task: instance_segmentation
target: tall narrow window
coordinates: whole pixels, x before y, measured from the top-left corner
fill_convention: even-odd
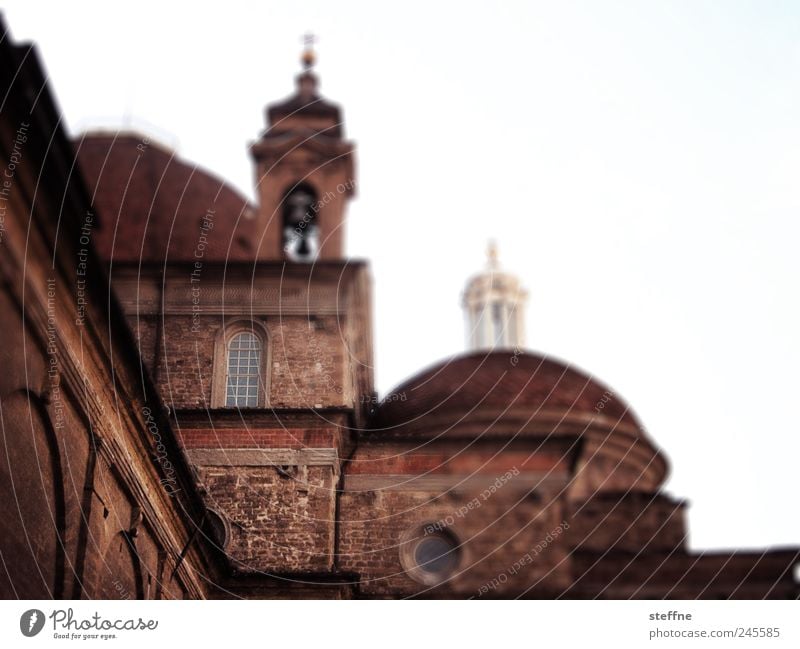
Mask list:
[[[228,345],[227,356],[226,398],[225,405],[229,407],[259,407],[260,374],[262,347],[261,340],[253,332],[241,332],[232,337]]]
[[[505,345],[506,335],[506,324],[504,316],[505,307],[500,301],[496,301],[491,304],[492,312],[492,326],[494,338],[493,345],[497,346],[501,346]]]

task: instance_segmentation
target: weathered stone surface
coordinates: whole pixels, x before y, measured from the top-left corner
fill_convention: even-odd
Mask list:
[[[34,598],[383,597],[799,597],[792,570],[800,558],[798,548],[760,552],[691,553],[686,548],[685,506],[661,492],[668,468],[665,457],[622,399],[598,381],[559,362],[520,350],[457,357],[417,375],[378,403],[373,390],[371,284],[367,264],[344,259],[345,207],[355,188],[353,145],[343,139],[338,107],[302,92],[267,111],[276,121],[252,149],[257,171],[259,210],[205,172],[193,176],[185,161],[168,170],[171,154],[126,134],[104,181],[98,175],[114,136],[85,137],[83,167],[106,211],[94,214],[59,117],[36,59],[7,41],[0,42],[0,75],[10,91],[0,113],[0,153],[11,183],[0,185],[0,411],[4,443],[0,445],[0,596]],[[301,181],[326,200],[316,216],[324,242],[316,263],[294,263],[283,254],[282,200]],[[241,331],[252,335],[259,350],[257,403],[240,409],[227,404],[228,345]],[[452,548],[441,572],[425,570],[424,541]],[[126,168],[142,158],[133,196],[121,195]],[[116,232],[122,233],[119,258],[113,255]],[[151,233],[141,224],[156,217]],[[218,213],[206,205],[219,197]]]

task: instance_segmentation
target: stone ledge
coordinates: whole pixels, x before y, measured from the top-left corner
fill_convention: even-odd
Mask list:
[[[336,448],[308,448],[299,450],[289,449],[193,449],[187,450],[188,457],[193,464],[201,466],[334,466],[339,462]]]
[[[438,474],[418,475],[407,475],[388,474],[384,475],[346,475],[344,492],[373,491],[447,491],[451,490],[464,491],[480,491],[492,487],[501,475]],[[559,489],[566,485],[569,477],[564,474],[548,474],[541,472],[521,472],[520,474],[500,483],[496,490],[512,492]]]

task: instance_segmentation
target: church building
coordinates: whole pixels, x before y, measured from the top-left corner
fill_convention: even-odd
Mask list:
[[[249,146],[257,200],[253,204],[228,183],[143,135],[132,132],[87,132],[71,142],[33,47],[0,42],[6,102],[0,112],[4,172],[15,164],[13,179],[0,196],[2,210],[0,396],[4,444],[0,445],[0,593],[3,597],[68,598],[797,598],[800,548],[698,552],[687,547],[686,504],[663,491],[670,464],[621,395],[582,370],[524,346],[526,291],[518,278],[502,270],[494,245],[485,269],[469,280],[462,295],[467,343],[465,354],[437,360],[378,399],[373,380],[373,286],[368,260],[347,258],[347,207],[358,191],[356,153],[340,107],[321,96],[312,49],[306,48],[291,96],[266,106],[264,129]]]

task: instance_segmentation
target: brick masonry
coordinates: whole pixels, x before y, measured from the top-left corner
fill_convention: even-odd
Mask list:
[[[338,107],[299,95],[267,112],[278,121],[253,148],[260,201],[258,215],[232,188],[178,160],[134,137],[86,136],[82,171],[97,190],[100,213],[92,220],[102,260],[77,245],[91,207],[74,165],[74,152],[58,125],[58,115],[36,57],[6,41],[0,44],[0,72],[11,92],[0,116],[0,148],[6,157],[22,124],[34,123],[7,199],[0,264],[0,366],[4,443],[0,465],[0,546],[6,570],[0,581],[0,596],[39,599],[71,597],[149,598],[311,596],[356,597],[798,597],[791,570],[800,557],[798,549],[695,554],[685,548],[684,506],[661,492],[669,466],[624,402],[594,379],[554,361],[527,352],[464,356],[415,376],[418,385],[396,391],[401,398],[373,408],[371,286],[366,264],[344,258],[344,209],[355,188],[353,145],[343,140]],[[281,248],[280,204],[288,188],[301,179],[332,198],[318,215],[324,247],[315,264],[285,263]],[[255,409],[224,408],[225,338],[234,327],[251,327],[267,346],[261,373],[267,396]],[[454,542],[457,560],[446,576],[432,583],[415,559],[416,543],[432,535]],[[110,262],[118,225],[121,256],[110,265],[116,301],[109,301],[102,262]],[[118,193],[131,162],[139,169],[130,193]],[[90,297],[79,311],[76,290]],[[212,227],[207,209],[219,198]],[[107,180],[98,178],[110,153]],[[164,172],[164,187],[151,185]]]
[[[230,524],[230,539],[224,550],[233,558],[236,570],[241,572],[262,571],[281,573],[327,571],[333,568],[335,503],[334,494],[336,479],[333,467],[292,467],[290,472],[283,472],[273,467],[198,467],[199,486],[206,492],[206,501],[211,508],[226,517]]]

